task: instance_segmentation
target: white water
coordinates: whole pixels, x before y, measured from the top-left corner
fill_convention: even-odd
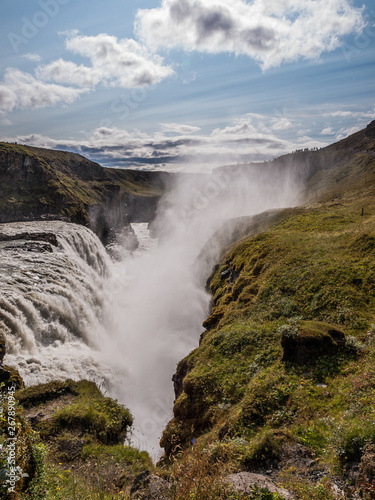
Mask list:
[[[148,236],[148,232],[143,225],[134,225],[141,245],[132,256],[114,264],[112,278],[107,284],[113,298],[112,309],[115,313],[112,323],[111,334],[117,348],[117,364],[122,361],[127,370],[127,375],[121,384],[111,387],[112,395],[129,406],[135,418],[133,435],[131,441],[134,446],[147,450],[156,459],[160,454],[159,442],[162,430],[171,417],[174,396],[171,378],[178,362],[197,345],[199,336],[202,331],[201,325],[208,312],[209,296],[201,289],[197,289],[191,281],[190,261],[185,254],[188,247],[178,249],[161,244],[157,247]]]
[[[210,272],[210,267],[197,265],[197,257],[211,236],[228,218],[258,213],[271,208],[292,205],[296,200],[296,185],[286,177],[272,178],[228,178],[226,173],[213,178],[194,179],[193,184],[185,177],[162,202],[152,231],[160,236],[159,244],[149,238],[146,224],[134,225],[140,240],[140,247],[132,253],[125,252],[121,262],[112,263],[98,239],[87,228],[58,222],[26,223],[0,226],[2,232],[38,231],[58,232],[59,246],[51,253],[35,253],[16,248],[1,251],[0,275],[2,284],[0,299],[0,328],[5,332],[8,348],[6,363],[18,368],[27,384],[41,383],[53,379],[93,379],[111,395],[130,408],[135,418],[132,443],[150,452],[154,458],[160,454],[159,439],[164,426],[171,416],[174,395],[171,379],[179,360],[197,346],[202,323],[208,314],[210,297],[204,290],[204,284]],[[219,248],[210,253],[215,257]]]
[[[57,234],[59,245],[53,248],[53,252],[30,252],[22,248],[23,241],[1,242],[0,276],[1,280],[0,309],[0,330],[6,335],[7,351],[5,363],[18,368],[26,383],[31,385],[46,382],[51,379],[88,378],[97,381],[102,385],[105,378],[111,379],[109,367],[105,367],[102,362],[101,347],[107,336],[104,324],[103,310],[106,299],[103,285],[111,265],[110,261],[101,243],[91,231],[81,226],[59,222],[34,222],[0,225],[0,231],[8,235],[13,234],[43,232]]]

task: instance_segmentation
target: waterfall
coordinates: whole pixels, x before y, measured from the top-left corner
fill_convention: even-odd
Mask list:
[[[181,176],[159,204],[157,217],[152,224],[152,234],[159,237],[159,244],[143,254],[134,254],[115,264],[110,278],[107,282],[107,294],[111,297],[112,325],[110,332],[111,340],[116,349],[112,354],[112,360],[119,364],[121,360],[127,371],[121,383],[111,385],[111,393],[130,408],[135,418],[132,444],[146,450],[155,458],[160,454],[159,440],[164,426],[171,417],[174,397],[172,379],[177,363],[198,345],[200,336],[203,331],[202,323],[208,316],[211,297],[205,290],[205,283],[222,248],[218,239],[211,237],[228,219],[245,215],[254,215],[269,209],[289,206],[297,200],[298,185],[284,172],[261,172],[257,169],[243,176],[239,168],[232,174],[223,171],[214,176]]]
[[[111,263],[99,239],[87,228],[73,224],[53,221],[3,224],[0,230],[0,273],[2,288],[0,299],[0,329],[4,334],[7,346],[6,363],[17,368],[27,384],[44,383],[52,379],[81,378],[90,378],[102,384],[106,377],[110,378],[110,369],[102,364],[102,344],[106,342],[106,334],[104,316],[105,307],[104,281],[110,270]]]
[[[270,208],[290,206],[297,201],[298,186],[287,173],[262,171],[258,168],[250,175],[243,176],[239,168],[230,175],[226,170],[210,177],[182,176],[172,190],[164,197],[152,226],[152,233],[160,238],[158,244],[149,239],[146,224],[135,226],[140,240],[139,248],[132,252],[124,250],[121,261],[112,262],[98,238],[86,227],[60,222],[41,222],[4,224],[0,228],[0,274],[2,285],[0,300],[0,330],[4,332],[8,349],[5,362],[17,368],[27,384],[36,384],[55,379],[92,379],[130,409],[135,417],[132,443],[150,452],[155,459],[160,453],[159,441],[163,428],[172,415],[174,393],[171,379],[177,363],[198,345],[204,319],[208,316],[210,299],[204,285],[220,249],[220,241],[210,238],[229,218],[259,213]],[[211,258],[198,261],[204,247]]]

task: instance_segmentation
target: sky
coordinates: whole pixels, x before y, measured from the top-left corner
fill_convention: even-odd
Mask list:
[[[375,118],[375,6],[374,1],[340,0],[107,0],[103,3],[85,0],[13,0],[3,5],[0,28],[0,140],[77,152],[105,166],[154,170],[185,171],[208,171],[219,165],[268,160],[298,149],[324,147],[364,127]]]

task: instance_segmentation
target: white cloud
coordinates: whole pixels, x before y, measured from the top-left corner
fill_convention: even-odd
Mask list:
[[[163,132],[168,132],[184,134],[190,134],[196,132],[200,130],[200,127],[197,127],[183,124],[173,123],[163,123],[159,124],[161,125]]]
[[[336,138],[338,141],[343,139],[354,133],[358,132],[362,127],[360,126],[352,126],[354,127],[349,127],[340,129],[337,134],[336,137]]]
[[[31,53],[27,53],[22,56],[30,61],[35,62],[40,62],[41,60],[41,56],[37,54]]]
[[[342,118],[349,118],[370,119],[374,119],[375,117],[375,110],[371,111],[337,111],[323,114],[323,116],[335,117]]]
[[[340,117],[353,117],[358,115],[358,113],[357,112],[347,111],[335,111],[337,112],[326,113],[325,112],[323,116]]]
[[[0,108],[0,124],[4,126],[8,126],[12,125],[12,122],[8,119],[7,114],[4,110],[3,112]]]
[[[320,135],[334,135],[335,133],[332,127],[327,127],[323,129],[320,133]]]
[[[365,25],[361,9],[354,8],[348,0],[255,0],[251,3],[241,0],[162,0],[160,7],[152,9],[143,9],[138,11],[135,25],[136,33],[150,47],[180,48],[190,51],[195,50],[210,53],[226,52],[246,55],[258,61],[264,69],[303,58],[310,59],[318,58],[323,52],[333,50],[341,44],[340,38],[348,34],[361,31]]]
[[[105,34],[101,34],[94,36],[84,36],[73,32],[68,34],[66,42],[66,49],[71,52],[87,58],[91,61],[91,66],[78,65],[73,62],[59,59],[45,65],[40,66],[37,70],[37,76],[42,79],[55,82],[84,87],[94,87],[101,83],[105,85],[129,88],[149,86],[160,82],[174,73],[172,68],[163,64],[163,59],[159,56],[151,53],[143,46],[134,40],[125,38],[121,39]]]
[[[212,131],[212,136],[229,136],[229,137],[233,136],[237,136],[239,138],[243,138],[252,135],[257,134],[257,128],[253,126],[252,122],[252,118],[245,116],[247,117],[242,117],[235,120],[233,124],[227,126],[221,129],[217,128]]]
[[[285,118],[279,118],[273,123],[272,128],[274,130],[286,130],[292,128],[293,126],[292,122],[289,119]]]
[[[77,99],[82,92],[81,90],[54,84],[46,83],[38,80],[31,75],[15,68],[6,68],[4,76],[4,80],[0,84],[0,111],[10,112],[17,108],[22,109],[34,109],[54,105],[60,102],[65,103],[71,103]]]
[[[302,129],[298,130],[296,135],[299,137],[308,135],[308,134],[312,132],[311,129]]]
[[[3,82],[0,82],[0,110],[10,113],[16,108],[23,109],[35,109],[53,105],[59,102],[71,103],[84,93],[88,92],[99,84],[129,88],[142,87],[158,83],[174,73],[173,69],[163,64],[163,60],[160,56],[152,54],[143,46],[134,40],[128,39],[118,39],[113,36],[102,34],[95,36],[85,36],[79,35],[77,30],[65,32],[67,50],[90,59],[91,66],[80,65],[60,58],[48,64],[40,65],[36,68],[35,76],[15,68],[6,68]],[[22,56],[32,61],[39,61],[40,57],[36,54],[29,53]]]
[[[39,66],[36,71],[37,77],[42,80],[50,80],[58,83],[75,85],[82,87],[95,87],[103,78],[103,72],[94,68],[90,68],[83,65],[78,65],[72,62],[63,60],[61,58],[47,65]]]

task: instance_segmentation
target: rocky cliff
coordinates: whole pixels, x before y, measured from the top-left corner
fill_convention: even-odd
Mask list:
[[[158,201],[169,180],[169,175],[165,173],[143,172],[125,170],[107,169],[75,153],[22,146],[15,144],[0,143],[0,222],[9,222],[29,220],[61,219],[89,226],[106,243],[110,240],[114,232],[126,226],[130,221],[147,222],[153,219]]]

